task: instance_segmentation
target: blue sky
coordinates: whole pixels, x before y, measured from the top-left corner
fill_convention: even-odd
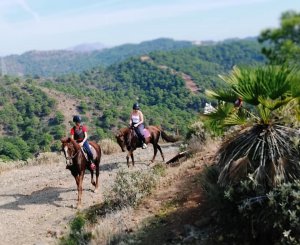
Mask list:
[[[264,29],[278,27],[281,13],[288,10],[294,10],[300,13],[300,0],[0,0],[0,29],[1,33],[0,44],[0,55],[18,54],[31,50],[41,50],[62,49],[84,43],[100,42],[107,46],[114,46],[127,43],[137,43],[162,37],[172,38],[176,40],[188,40],[192,41],[209,40],[222,40],[227,38],[257,36]]]

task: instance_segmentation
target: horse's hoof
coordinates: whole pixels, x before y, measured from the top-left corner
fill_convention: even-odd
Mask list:
[[[94,193],[98,193],[98,189],[94,189],[93,193],[94,191]]]

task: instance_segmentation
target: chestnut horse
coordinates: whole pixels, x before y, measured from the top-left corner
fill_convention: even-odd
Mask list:
[[[129,157],[131,157],[132,163],[134,167],[134,160],[133,151],[137,148],[142,147],[142,142],[140,141],[133,128],[129,127],[127,128],[121,128],[115,136],[117,141],[117,142],[124,153],[126,148],[128,152],[128,153],[126,157],[127,161],[127,165],[129,168]],[[169,136],[158,126],[149,126],[145,128],[146,132],[145,133],[145,143],[147,144],[151,143],[153,146],[154,150],[154,154],[152,159],[151,162],[154,162],[157,152],[158,149],[164,162],[164,155],[159,144],[158,143],[161,135],[162,139],[168,142],[177,142],[175,141],[179,140],[171,136]]]
[[[78,195],[77,204],[77,208],[81,208],[82,190],[83,180],[86,169],[89,169],[91,173],[91,183],[95,188],[94,192],[96,192],[98,188],[99,166],[101,158],[101,150],[100,146],[96,143],[92,141],[88,142],[91,146],[91,150],[93,154],[94,162],[96,166],[96,182],[93,178],[94,171],[90,169],[90,165],[83,151],[80,146],[76,141],[71,138],[61,138],[62,148],[61,148],[64,153],[66,160],[66,164],[67,164],[66,168],[70,170],[72,175],[75,179],[77,186]]]

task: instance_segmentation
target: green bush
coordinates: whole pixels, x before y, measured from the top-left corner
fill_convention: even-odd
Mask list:
[[[70,226],[71,231],[68,237],[63,237],[60,242],[61,245],[80,245],[89,244],[89,243],[91,239],[91,233],[87,232],[84,230],[84,226],[86,222],[84,217],[80,214],[77,216],[71,221]]]
[[[218,170],[214,167],[210,167],[204,173],[201,178],[201,182],[207,198],[208,205],[214,208],[217,213],[214,217],[214,222],[218,228],[214,230],[214,243],[229,244],[289,244],[291,245],[300,244],[300,180],[290,183],[283,184],[266,193],[261,189],[250,179],[242,181],[235,185],[230,187],[221,187],[217,184]]]
[[[122,170],[117,173],[115,181],[110,191],[105,196],[106,201],[113,203],[121,208],[127,206],[135,206],[141,201],[143,197],[149,195],[156,184],[157,177],[154,173],[153,170],[149,172],[138,171],[130,172],[126,172]]]

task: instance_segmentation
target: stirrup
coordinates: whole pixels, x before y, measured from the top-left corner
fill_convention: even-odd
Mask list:
[[[142,149],[146,149],[147,147],[148,146],[144,143],[143,142]]]

